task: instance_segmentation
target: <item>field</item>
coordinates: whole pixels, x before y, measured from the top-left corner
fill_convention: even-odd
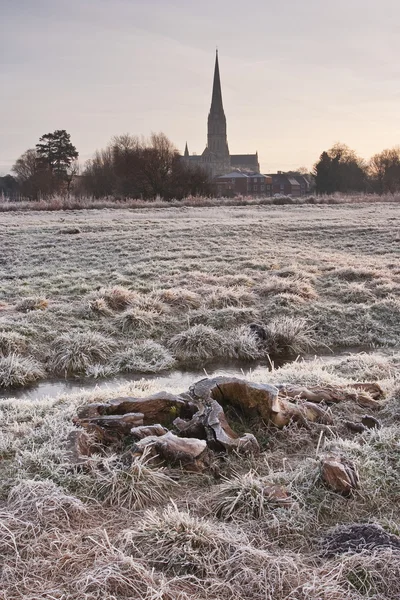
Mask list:
[[[397,600],[400,596],[400,233],[400,204],[371,204],[130,209],[0,213],[0,387],[9,397],[0,400],[0,600],[94,600],[98,599],[199,600]],[[143,379],[110,392],[105,389],[33,401],[11,398],[12,390],[51,377],[104,377],[123,372],[157,373],[178,368],[211,368],[215,365],[295,358],[299,354],[334,354],[339,349],[353,352],[327,361],[295,361],[269,371],[259,383],[292,384],[350,391],[352,382],[378,382],[384,393],[373,413],[379,426],[357,432],[345,425],[372,413],[352,397],[329,408],[330,424],[291,422],[284,429],[233,411],[228,416],[236,433],[253,432],[261,448],[260,454],[215,454],[206,471],[194,473],[159,462],[146,453],[127,464],[124,445],[109,445],[78,464],[71,462],[71,435],[79,431],[72,420],[80,406],[122,396],[142,397],[159,390],[157,382]],[[357,470],[360,484],[347,497],[335,492],[320,480],[324,457],[333,454],[345,457]],[[344,530],[335,530],[336,525],[372,524],[372,542],[343,553]],[[291,502],[275,501],[266,489],[283,488]],[[250,324],[262,326],[263,338],[258,338]]]

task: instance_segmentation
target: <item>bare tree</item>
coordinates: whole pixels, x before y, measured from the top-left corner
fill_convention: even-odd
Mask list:
[[[388,192],[393,194],[400,189],[400,147],[395,147],[391,149],[386,149],[381,152],[376,154],[370,159],[369,166],[369,173],[377,191],[381,194]]]

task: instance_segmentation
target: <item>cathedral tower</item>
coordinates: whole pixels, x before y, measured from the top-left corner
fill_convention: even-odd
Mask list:
[[[208,124],[207,147],[209,151],[221,158],[229,156],[229,151],[227,139],[227,132],[226,119],[223,107],[221,87],[219,67],[218,56],[218,49],[216,55],[213,84],[211,108],[208,117]]]

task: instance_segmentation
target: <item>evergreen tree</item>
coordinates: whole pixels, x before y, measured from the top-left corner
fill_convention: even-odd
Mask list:
[[[68,171],[73,163],[78,157],[78,153],[75,146],[71,143],[70,136],[65,130],[57,130],[53,132],[43,135],[36,146],[36,150],[38,157],[38,164],[41,169],[45,170],[49,170],[54,177],[61,180],[66,180],[68,177]]]

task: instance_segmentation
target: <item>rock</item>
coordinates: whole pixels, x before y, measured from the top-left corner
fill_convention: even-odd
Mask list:
[[[203,440],[192,438],[181,438],[170,432],[160,436],[151,436],[144,438],[136,443],[135,447],[139,452],[143,452],[145,448],[150,448],[153,455],[157,455],[171,465],[180,466],[196,472],[202,471],[207,467],[208,459],[207,442]]]
[[[334,492],[347,496],[353,493],[357,489],[359,488],[359,477],[356,468],[352,462],[345,457],[338,454],[330,454],[322,458],[321,463],[321,477],[325,484]]]
[[[352,524],[350,525],[344,525],[337,527],[328,533],[321,544],[323,557],[328,558],[348,552],[370,552],[379,549],[389,548],[400,551],[400,537],[390,533],[383,529],[380,525],[374,524]]]
[[[134,439],[140,440],[146,437],[157,436],[161,436],[167,433],[168,431],[166,428],[159,424],[147,426],[141,426],[135,427],[131,429],[130,433]]]

